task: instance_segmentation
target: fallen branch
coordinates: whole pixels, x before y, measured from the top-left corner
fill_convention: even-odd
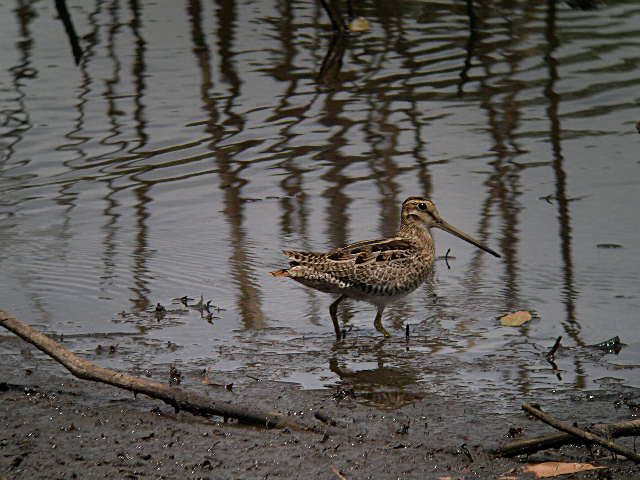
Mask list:
[[[528,454],[550,448],[558,448],[564,445],[573,443],[578,444],[583,444],[590,443],[567,433],[555,433],[542,436],[516,440],[509,442],[491,449],[489,453],[505,457],[510,457],[522,454]],[[591,431],[603,436],[615,438],[629,436],[640,435],[640,419],[610,424],[596,424],[590,427]]]
[[[537,418],[559,430],[563,431],[582,440],[586,443],[593,443],[598,444],[635,462],[640,464],[640,456],[633,451],[601,436],[591,433],[560,420],[526,403],[522,405],[523,409]]]
[[[286,427],[298,430],[316,430],[314,427],[295,422],[280,413],[259,411],[252,408],[232,405],[228,402],[215,401],[206,396],[190,392],[145,378],[130,375],[101,367],[79,357],[63,347],[55,341],[6,312],[0,310],[0,325],[6,328],[48,355],[61,364],[77,378],[104,383],[139,394],[143,394],[153,398],[161,400],[179,410],[183,410],[199,416],[220,416],[224,418],[233,418],[242,423],[274,428],[282,428]]]

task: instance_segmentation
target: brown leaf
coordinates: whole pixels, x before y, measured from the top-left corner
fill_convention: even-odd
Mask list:
[[[500,318],[500,322],[502,326],[513,326],[515,327],[520,326],[532,319],[531,313],[527,311],[518,311],[513,313],[508,314]]]
[[[349,22],[348,26],[348,30],[353,33],[366,32],[370,31],[370,23],[366,18],[362,17],[357,17]]]

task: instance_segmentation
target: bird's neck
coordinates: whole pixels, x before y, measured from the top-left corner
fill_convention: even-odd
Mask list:
[[[398,235],[411,241],[419,247],[434,252],[435,250],[435,246],[433,238],[428,228],[420,222],[402,222]]]

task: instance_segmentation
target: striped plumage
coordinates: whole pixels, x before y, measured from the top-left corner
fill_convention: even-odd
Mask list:
[[[306,286],[325,292],[340,295],[330,308],[336,334],[340,339],[341,333],[336,314],[338,305],[345,297],[366,301],[375,305],[378,309],[374,325],[378,331],[389,337],[381,322],[382,313],[386,305],[416,289],[425,279],[430,272],[435,258],[435,245],[429,229],[435,227],[452,233],[495,255],[499,255],[450,225],[441,218],[433,202],[423,197],[409,197],[402,204],[400,229],[394,237],[356,242],[325,253],[300,251],[283,251],[289,260],[289,268],[272,272],[274,276],[288,277]]]

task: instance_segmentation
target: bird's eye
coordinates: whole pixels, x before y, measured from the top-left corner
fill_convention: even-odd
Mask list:
[[[419,209],[425,211],[427,208],[426,204],[424,203],[419,203],[418,206]]]

